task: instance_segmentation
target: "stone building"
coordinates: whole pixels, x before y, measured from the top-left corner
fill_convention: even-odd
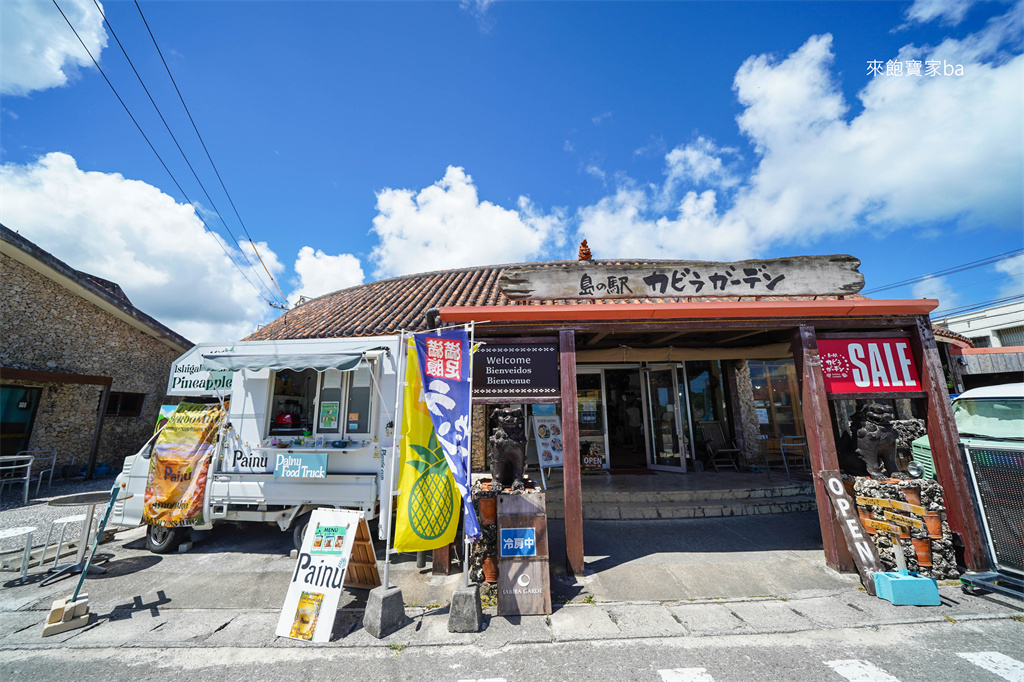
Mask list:
[[[151,436],[161,404],[165,402],[168,377],[172,362],[194,344],[135,307],[117,284],[76,270],[7,227],[0,225],[0,326],[3,336],[0,348],[0,424],[4,456],[23,450],[56,450],[58,475],[86,468],[90,475],[100,463],[118,471],[124,458],[133,453]]]

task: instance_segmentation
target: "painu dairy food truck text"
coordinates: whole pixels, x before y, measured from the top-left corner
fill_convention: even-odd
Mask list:
[[[203,524],[195,529],[204,531],[220,520],[276,523],[283,531],[293,529],[297,547],[312,508],[329,507],[363,510],[368,520],[377,515],[379,494],[394,436],[393,415],[396,394],[397,336],[361,338],[239,342],[232,344],[200,344],[173,363],[167,394],[188,400],[226,400],[229,408],[215,448],[204,495]],[[116,503],[110,522],[126,527],[143,523],[143,507],[152,451],[152,442],[126,461],[117,483],[124,483],[132,497]],[[148,526],[147,545],[154,552],[172,551],[184,538],[189,529]]]

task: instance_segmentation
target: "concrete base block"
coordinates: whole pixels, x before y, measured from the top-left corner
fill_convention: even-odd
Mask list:
[[[372,636],[378,639],[382,638],[400,629],[408,620],[401,590],[395,586],[388,588],[381,586],[370,590],[363,620],[365,630]]]
[[[479,632],[482,624],[482,608],[480,598],[480,584],[472,584],[467,587],[459,587],[453,592],[449,615],[448,630],[454,633],[471,633]]]
[[[88,595],[83,594],[73,603],[70,596],[53,602],[42,636],[49,636],[84,626],[89,622],[90,617],[88,613]]]
[[[178,553],[183,554],[188,552],[192,550],[193,546],[193,543],[190,539],[189,541],[183,542],[178,546],[177,551]]]

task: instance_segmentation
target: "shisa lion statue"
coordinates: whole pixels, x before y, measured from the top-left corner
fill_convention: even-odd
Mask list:
[[[893,412],[891,407],[876,403],[870,403],[859,408],[851,417],[849,434],[843,433],[839,445],[839,456],[841,467],[846,473],[857,475],[867,475],[877,480],[884,480],[890,477],[903,479],[909,476],[899,471],[896,459],[896,435],[892,424]]]
[[[494,429],[490,439],[491,472],[493,489],[500,491],[510,486],[515,490],[522,490],[526,488],[523,478],[526,461],[526,440],[524,415],[522,408],[497,408],[492,412],[491,419]]]

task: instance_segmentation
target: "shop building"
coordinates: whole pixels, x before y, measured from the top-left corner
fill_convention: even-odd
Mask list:
[[[767,441],[784,436],[805,438],[809,472],[839,469],[837,444],[852,412],[864,401],[888,403],[896,414],[925,420],[941,482],[946,487],[950,527],[962,537],[967,566],[980,566],[983,556],[979,532],[960,466],[944,378],[928,314],[937,300],[870,300],[856,293],[864,284],[855,259],[842,255],[731,263],[644,261],[565,261],[468,268],[404,276],[349,288],[307,302],[253,333],[247,341],[371,336],[430,329],[437,324],[474,324],[476,339],[505,357],[500,366],[474,358],[474,470],[486,471],[485,415],[488,404],[551,405],[561,417],[564,460],[563,492],[567,561],[574,573],[583,571],[582,492],[585,469],[612,472],[639,470],[655,472],[660,489],[701,470],[714,471],[706,426],[713,422],[738,449],[736,464],[741,471],[761,466]],[[819,346],[851,344],[861,349],[868,385],[846,394],[828,388]],[[812,475],[827,564],[838,570],[854,570],[821,481]],[[535,368],[524,384],[525,367]]]
[[[174,360],[194,344],[135,307],[117,284],[79,271],[0,224],[0,275],[3,342],[0,351],[0,408],[2,424],[2,455],[13,455],[22,450],[55,450],[58,475],[86,468],[90,475],[97,464],[104,464],[117,471],[125,457],[134,453],[151,435],[161,404],[165,401],[167,377]]]

